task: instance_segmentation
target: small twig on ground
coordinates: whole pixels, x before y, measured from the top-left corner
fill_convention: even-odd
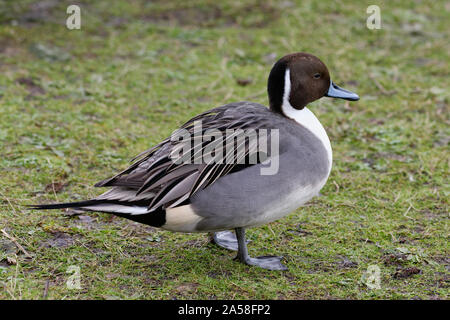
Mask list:
[[[274,237],[278,237],[277,236],[270,226],[271,225],[267,225],[268,228],[274,236]]]
[[[6,238],[7,238],[15,244],[19,250],[23,252],[27,258],[32,258],[32,256],[19,244],[15,238],[11,236],[3,229],[1,229],[1,231]]]
[[[55,189],[55,183],[52,179],[52,189],[55,197],[58,202],[59,202],[56,190]]]
[[[405,217],[413,220],[415,219],[407,215],[412,207],[413,207],[411,204],[403,215]]]
[[[333,180],[333,184],[334,184],[336,188],[336,192],[339,192],[340,188],[336,181]]]
[[[6,259],[8,264],[11,265],[15,265],[17,264],[17,260],[15,258],[7,256]]]
[[[0,196],[1,194],[6,200],[14,212],[15,216],[17,213],[14,207],[10,201],[4,194],[0,192]]]
[[[11,293],[10,287],[9,289],[7,283],[3,283],[4,290],[10,295],[13,300],[16,300],[16,298],[13,293],[12,291]]]
[[[50,283],[49,280],[46,280],[46,282],[44,288],[43,299],[47,298],[48,294],[49,284]]]

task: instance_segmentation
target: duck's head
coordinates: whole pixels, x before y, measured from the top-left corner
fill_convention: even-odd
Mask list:
[[[299,110],[303,109],[307,104],[316,100],[324,96],[354,101],[359,100],[359,95],[339,87],[332,82],[327,68],[323,62],[318,58],[310,54],[301,52],[287,55],[276,62],[271,71],[268,80],[268,92],[271,110],[286,115],[287,108],[293,108]]]

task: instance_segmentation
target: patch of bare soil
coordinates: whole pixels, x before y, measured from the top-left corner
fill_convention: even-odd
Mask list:
[[[52,10],[57,6],[58,2],[57,0],[45,0],[43,1],[37,1],[30,4],[27,11],[22,15],[18,18],[22,22],[31,23],[35,23],[48,22],[50,18],[50,20],[54,19],[52,14]]]
[[[0,39],[0,54],[1,56],[10,57],[15,55],[18,54],[21,49],[16,40],[11,38],[11,37],[2,36]],[[0,66],[3,64],[1,60],[3,59],[0,59]]]
[[[237,80],[236,78],[236,83],[241,86],[246,86],[252,83],[254,81],[250,78],[238,78]]]
[[[16,78],[16,83],[17,83],[23,86],[27,89],[29,93],[29,98],[30,96],[33,97],[39,95],[45,94],[46,92],[39,84],[35,83],[33,79],[24,77],[22,77],[17,79]]]
[[[141,18],[143,21],[155,23],[167,23],[181,26],[202,27],[241,26],[247,27],[262,28],[276,20],[280,17],[280,9],[270,4],[261,2],[257,4],[246,4],[241,6],[237,6],[226,10],[217,5],[213,5],[199,8],[193,7],[178,8],[142,15]],[[247,19],[242,19],[242,17],[250,17]]]
[[[53,182],[45,186],[45,191],[48,193],[57,193],[61,192],[68,183],[60,182]]]
[[[289,256],[289,257],[285,255],[285,258],[290,258],[297,263],[300,262],[305,264],[307,269],[306,268],[306,273],[311,274],[319,273],[324,272],[330,272],[334,270],[335,270],[335,266],[331,262],[316,258],[299,256]]]
[[[407,256],[406,254],[398,253],[399,254],[396,253],[392,254],[385,254],[382,258],[383,261],[385,265],[400,265],[404,264],[407,260]]]
[[[444,265],[447,271],[450,272],[450,256],[441,255],[437,255],[433,257],[433,260],[440,264]]]
[[[436,275],[440,277],[437,280],[437,287],[442,288],[450,288],[450,278],[449,274],[445,273],[437,273]]]
[[[211,271],[207,273],[207,276],[211,278],[216,279],[221,278],[219,277],[227,278],[227,279],[231,277],[232,273],[232,272],[224,270],[220,270],[222,271]]]
[[[2,268],[6,268],[12,265],[16,264],[15,258],[14,257],[19,251],[16,246],[12,241],[8,240],[4,240],[0,238],[0,275],[2,270]]]
[[[0,239],[0,252],[1,252],[5,254],[14,254],[18,252],[18,251],[16,247],[12,241]]]
[[[2,4],[2,8],[0,8],[0,24],[10,23],[13,21],[22,25],[30,25],[38,23],[52,22],[59,23],[64,20],[55,18],[54,15],[55,10],[59,3],[59,0],[43,0],[41,1],[35,1],[27,5],[25,5],[19,1],[12,1]],[[65,10],[60,10],[61,17],[65,14]]]
[[[347,257],[343,256],[341,256],[339,261],[337,263],[338,267],[342,269],[349,268],[356,268],[358,265],[358,263],[354,261],[349,260]]]
[[[287,230],[286,235],[289,239],[292,239],[292,235],[296,237],[304,237],[312,235],[313,233],[302,228],[302,225],[298,225],[297,228],[293,229]]]
[[[195,283],[191,283],[187,282],[188,283],[183,283],[175,287],[175,292],[177,293],[176,297],[180,296],[179,295],[183,296],[187,294],[194,294],[196,293],[199,286],[199,285]]]
[[[52,238],[46,241],[41,244],[41,247],[48,248],[53,247],[60,248],[64,248],[73,245],[75,242],[75,238],[69,234],[62,232],[54,232]]]
[[[416,274],[421,274],[422,272],[419,268],[415,267],[408,267],[406,268],[398,267],[396,271],[393,276],[394,279],[401,279],[408,278]]]
[[[183,247],[194,248],[201,248],[205,246],[208,242],[208,240],[206,239],[198,239],[196,240],[189,240],[185,241],[182,245]]]

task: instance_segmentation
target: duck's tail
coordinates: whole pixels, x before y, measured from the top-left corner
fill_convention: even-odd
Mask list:
[[[93,200],[79,201],[81,202],[59,203],[53,204],[31,205],[27,207],[30,209],[46,210],[51,209],[59,209],[72,208],[85,211],[90,211],[107,213],[118,214],[123,214],[132,216],[135,215],[143,215],[149,213],[148,208],[148,203],[133,202],[114,200],[109,200],[91,199]]]
[[[123,218],[157,227],[163,226],[165,222],[165,210],[159,208],[150,212],[148,210],[148,203],[136,202],[135,203],[131,202],[112,200],[107,200],[93,199],[84,201],[65,203],[30,205],[26,206],[30,209],[43,210],[72,208],[84,211],[99,212],[113,214]]]
[[[88,201],[83,201],[66,203],[46,204],[41,204],[39,205],[35,204],[26,206],[30,209],[43,210],[54,209],[75,208],[81,209],[83,207],[92,206],[98,204],[96,200],[86,200]]]

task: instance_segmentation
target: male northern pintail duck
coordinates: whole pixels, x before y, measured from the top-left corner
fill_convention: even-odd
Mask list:
[[[315,56],[305,53],[295,53],[284,56],[274,64],[268,79],[268,92],[270,109],[253,102],[232,103],[209,110],[189,120],[170,137],[136,157],[130,167],[114,176],[98,183],[95,187],[111,187],[108,191],[93,199],[80,202],[36,205],[31,208],[40,209],[75,208],[86,211],[104,212],[163,229],[178,232],[213,232],[213,242],[225,248],[237,251],[237,259],[243,263],[273,270],[286,270],[279,256],[266,256],[253,258],[248,255],[245,229],[268,223],[283,217],[316,196],[327,181],[332,165],[332,151],[329,139],[321,123],[306,105],[324,96],[358,101],[358,95],[343,89],[334,84],[324,63]],[[241,143],[234,143],[237,130],[258,132],[258,139]],[[232,161],[219,161],[214,157],[198,157],[209,149],[219,153],[224,149],[226,155],[232,155]],[[186,140],[172,137],[177,133],[187,134],[195,146],[184,149]],[[174,161],[178,152],[185,161]],[[244,146],[244,153],[238,156],[238,149]],[[229,132],[233,134],[221,138],[221,134]],[[195,138],[197,133],[203,135],[203,139]],[[270,162],[277,163],[269,173],[271,166]],[[256,155],[256,161],[246,161]],[[261,148],[269,143],[270,147]]]

